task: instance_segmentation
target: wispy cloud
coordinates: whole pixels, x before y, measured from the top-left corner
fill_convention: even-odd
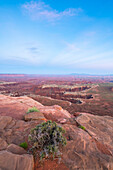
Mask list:
[[[29,47],[31,48],[27,48],[29,52],[34,53],[39,53],[39,48],[35,47]]]
[[[44,49],[43,45],[40,45],[38,41],[38,43],[31,43],[29,44],[24,42],[22,43],[19,41],[15,44],[12,43],[8,44],[8,48],[6,45],[5,48],[9,50],[4,50],[4,48],[1,52],[0,62],[2,60],[13,61],[18,62],[23,64],[23,63],[34,65],[39,65],[47,61],[46,56],[47,55],[44,51],[45,47]],[[16,48],[13,48],[14,47]]]
[[[81,38],[81,36],[79,36],[79,39],[76,39],[75,42],[71,43],[65,42],[64,43],[65,46],[63,50],[61,50],[59,54],[51,60],[51,65],[55,65],[70,68],[68,69],[77,68],[92,68],[96,69],[97,68],[101,70],[101,69],[111,69],[113,65],[108,63],[113,63],[113,51],[111,48],[110,43],[107,44],[103,39],[103,44],[100,43],[102,42],[99,42],[98,34],[95,32],[91,31],[87,32],[84,32],[84,33]],[[107,64],[108,66],[109,64],[110,68],[108,68]],[[98,38],[95,38],[96,37]]]
[[[61,19],[63,17],[70,16],[70,17],[74,16],[78,16],[83,10],[80,8],[70,8],[66,9],[63,11],[59,11],[50,7],[50,6],[45,4],[44,2],[40,1],[36,2],[38,1],[31,1],[29,2],[28,2],[22,5],[22,7],[25,11],[25,13],[26,11],[28,15],[29,14],[31,18],[36,20],[39,19],[45,19],[49,21],[53,21],[57,19]]]

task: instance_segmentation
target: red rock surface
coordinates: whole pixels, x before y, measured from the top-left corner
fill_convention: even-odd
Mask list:
[[[63,109],[62,108],[62,107],[55,105],[53,106],[45,106],[40,109],[41,112],[43,113],[46,118],[46,119],[54,121],[58,121],[60,119],[64,119],[64,118],[68,119],[72,117],[70,113],[67,111]]]
[[[0,108],[7,106],[7,113],[4,112],[4,115],[11,115],[9,116],[0,116],[0,141],[1,139],[0,147],[1,149],[0,154],[2,158],[0,164],[0,168],[6,168],[7,165],[9,169],[14,169],[16,164],[16,168],[21,166],[17,166],[17,160],[24,159],[24,154],[19,156],[15,155],[9,151],[7,151],[8,144],[14,144],[18,145],[22,142],[28,141],[28,136],[30,129],[34,127],[38,124],[44,121],[39,119],[35,121],[30,118],[31,121],[26,122],[23,120],[17,120],[21,118],[16,112],[21,113],[23,108],[22,116],[26,113],[26,109],[30,106],[34,105],[38,107],[43,114],[46,119],[50,119],[55,120],[66,130],[65,136],[67,139],[67,144],[62,150],[63,155],[62,156],[62,163],[58,166],[57,161],[53,162],[46,160],[41,168],[38,161],[35,165],[35,170],[41,169],[45,170],[50,169],[50,170],[57,169],[83,170],[102,170],[106,169],[111,170],[113,169],[113,118],[108,116],[97,116],[86,113],[75,113],[76,117],[72,117],[67,111],[58,106],[44,106],[39,103],[28,97],[21,97],[22,103],[20,102],[20,98],[9,97],[1,95],[0,102]],[[26,160],[23,164],[20,163],[24,168],[26,164],[30,159],[30,167],[33,162],[31,157],[29,160],[27,155]],[[15,163],[14,166],[10,162],[11,159]],[[59,123],[63,121],[63,125]],[[5,160],[3,159],[2,155],[4,156]],[[15,107],[15,112],[13,111]],[[38,118],[38,112],[37,115]],[[84,127],[84,129],[81,128]],[[17,106],[17,111],[16,109]],[[18,146],[17,149],[18,151]]]
[[[32,107],[37,107],[37,109],[38,109],[44,114],[47,119],[56,120],[58,120],[60,118],[71,118],[71,115],[67,112],[69,111],[64,110],[59,106],[55,105],[57,106],[53,106],[47,107],[49,106],[44,106],[38,102],[37,102],[34,100],[26,96],[20,97],[13,97],[2,95],[0,95],[0,115],[6,116],[10,116],[17,119],[23,119],[25,114],[26,114],[27,110]]]
[[[32,107],[36,106],[38,108],[42,107],[42,104],[39,103],[30,98],[26,97],[28,96],[18,97],[13,97],[2,95],[0,95],[0,115],[6,116],[10,116],[17,119],[21,119],[25,118],[22,116],[25,115],[25,114],[30,107]]]

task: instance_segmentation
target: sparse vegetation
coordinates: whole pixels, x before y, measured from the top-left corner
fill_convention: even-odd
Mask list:
[[[84,130],[85,130],[87,129],[83,126],[81,125],[78,127]]]
[[[27,112],[28,113],[35,112],[39,112],[39,110],[35,107],[31,107],[33,108],[29,108]]]
[[[50,121],[46,121],[48,122],[45,122],[36,126],[35,128],[31,130],[31,132],[29,136],[29,142],[30,142],[32,146],[31,150],[36,157],[38,154],[41,160],[44,158],[48,158],[52,156],[54,160],[54,157],[58,157],[60,160],[61,156],[60,147],[66,145],[66,138],[61,134],[65,133],[65,130],[54,122]]]
[[[27,142],[24,142],[19,145],[19,146],[25,149],[29,148],[28,147],[28,146]]]

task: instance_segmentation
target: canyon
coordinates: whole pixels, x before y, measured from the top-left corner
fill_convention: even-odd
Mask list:
[[[35,77],[23,75],[1,75],[0,78],[0,168],[10,170],[20,169],[31,170],[44,170],[48,169],[53,170],[53,169],[72,170],[82,169],[87,170],[102,170],[106,169],[111,170],[113,169],[113,108],[112,104],[113,100],[113,90],[112,77],[103,77],[105,78],[97,77],[80,77],[76,76],[62,77],[47,77],[39,76]],[[52,120],[65,129],[65,136],[67,140],[67,144],[62,150],[62,159],[60,163],[58,163],[58,159],[53,160],[47,159],[40,163],[39,159],[35,160],[34,159],[33,155],[29,153],[29,147],[28,136],[32,128],[41,123],[48,120]],[[36,107],[40,112],[34,112],[27,114],[28,108]],[[18,146],[23,142],[28,142],[28,149],[26,150]]]

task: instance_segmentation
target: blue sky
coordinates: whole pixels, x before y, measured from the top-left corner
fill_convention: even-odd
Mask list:
[[[78,73],[101,74],[109,74],[113,73],[113,5],[113,0],[97,0],[93,1],[89,0],[46,0],[40,1],[36,0],[32,1],[26,0],[27,1],[21,0],[0,0],[0,73],[17,73],[40,74],[65,74]]]

